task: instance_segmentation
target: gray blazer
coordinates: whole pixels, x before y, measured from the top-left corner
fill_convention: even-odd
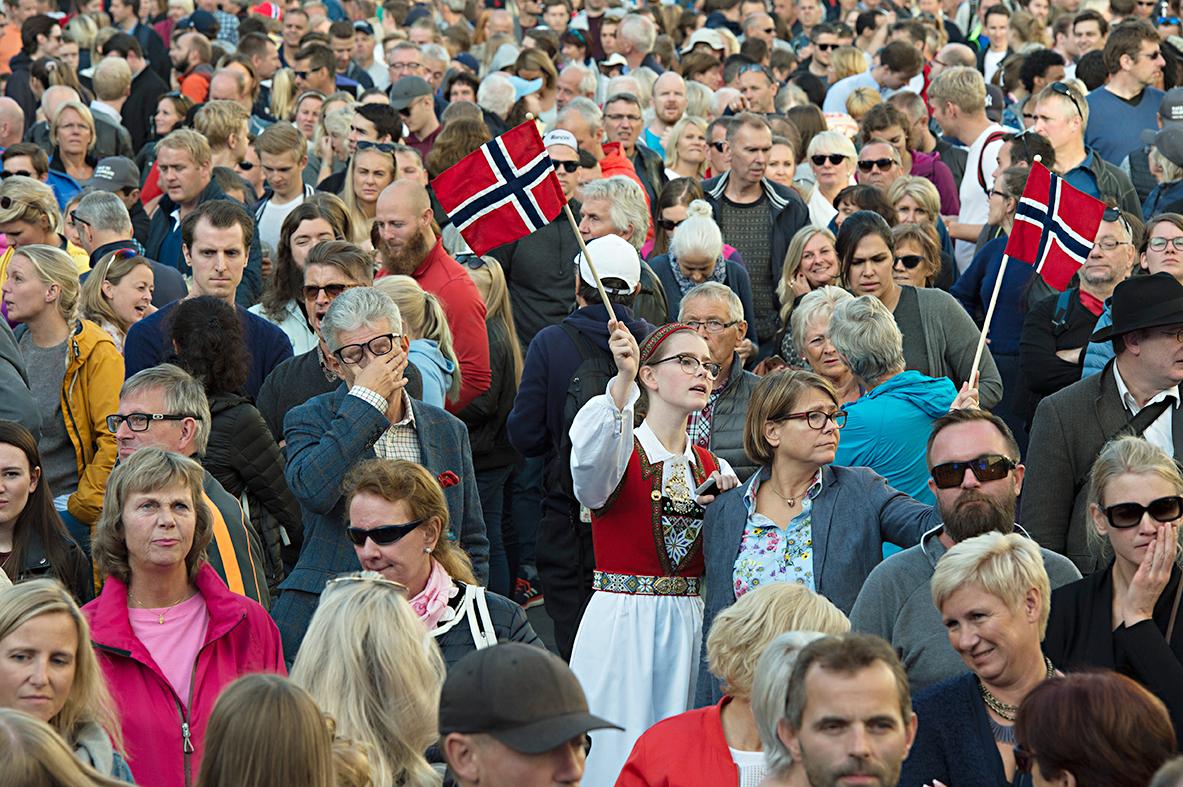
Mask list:
[[[40,440],[41,420],[40,409],[30,389],[24,359],[18,347],[12,330],[4,319],[0,317],[0,391],[5,392],[0,398],[0,420],[7,420],[19,423],[28,429],[36,439]]]
[[[848,615],[868,574],[882,561],[883,543],[889,542],[905,548],[917,545],[923,533],[941,523],[940,513],[933,507],[921,503],[889,486],[884,478],[868,468],[827,466],[822,468],[822,489],[813,502],[812,521],[813,560],[815,589]],[[703,633],[707,633],[716,615],[736,601],[732,578],[748,516],[744,499],[755,479],[767,480],[771,470],[765,466],[744,484],[723,494],[707,508],[703,525],[706,590]],[[704,638],[696,700],[699,707],[717,702],[722,696],[717,680],[708,672]]]

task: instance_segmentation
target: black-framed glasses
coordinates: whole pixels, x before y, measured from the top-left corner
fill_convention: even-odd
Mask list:
[[[830,51],[838,48],[842,45],[838,43],[816,43],[812,45],[818,50],[821,51]]]
[[[19,170],[17,171],[4,171],[0,172],[0,179],[6,180],[11,177],[17,176],[30,177],[34,177],[34,173],[23,170]]]
[[[1083,113],[1080,105],[1073,92],[1069,86],[1063,82],[1056,81],[1050,84],[1050,88],[1053,92],[1068,98],[1076,109],[1079,117],[1083,118]]]
[[[845,154],[839,153],[832,153],[828,154],[816,154],[810,157],[814,166],[822,166],[828,161],[832,166],[837,166],[843,163],[849,157]]]
[[[1017,770],[1022,773],[1031,773],[1034,765],[1035,759],[1034,753],[1025,749],[1020,745],[1014,745],[1012,749]]]
[[[704,369],[708,377],[713,379],[717,377],[721,369],[721,365],[713,362],[704,362],[693,356],[685,354],[678,354],[660,360],[651,362],[646,365],[655,366],[676,360],[684,373],[691,375],[697,374],[700,369]]]
[[[1016,466],[1016,462],[1005,456],[993,454],[987,454],[965,461],[955,461],[934,466],[930,472],[935,485],[942,490],[959,486],[963,482],[966,469],[970,470],[979,483],[984,483],[1005,478]]]
[[[313,301],[317,299],[322,291],[326,294],[330,300],[337,298],[345,291],[356,285],[335,283],[324,285],[304,285],[302,289],[303,298],[307,301]]]
[[[1003,191],[996,189],[992,189],[990,192],[990,196],[998,196],[1004,199],[1004,200],[1013,198],[1012,196]]]
[[[1112,251],[1123,245],[1132,245],[1131,241],[1120,241],[1115,238],[1110,237],[1106,237],[1093,243],[1093,248],[1099,248],[1104,251]]]
[[[720,153],[724,152],[726,145],[725,141],[716,141],[709,144],[715,149],[715,150]]]
[[[346,532],[351,542],[357,546],[363,546],[367,539],[372,540],[377,546],[385,546],[396,543],[427,521],[425,517],[407,523],[382,525],[368,529],[349,527]]]
[[[924,261],[924,257],[922,255],[912,254],[900,255],[895,257],[895,263],[909,270],[914,269]]]
[[[76,224],[81,224],[91,228],[92,223],[82,218],[77,215],[76,211],[70,211],[68,215],[70,222]]]
[[[667,233],[673,232],[684,220],[679,221],[663,218],[659,218],[655,223]]]
[[[396,146],[391,143],[383,143],[366,140],[359,140],[356,144],[356,150],[360,151],[370,149],[376,149],[381,152],[389,154],[396,154]]]
[[[831,422],[839,429],[843,428],[847,420],[847,413],[843,410],[838,410],[831,412],[826,412],[819,409],[805,412],[790,413],[770,420],[774,422],[793,420],[805,420],[807,425],[814,430],[821,430],[825,428],[827,423]]]
[[[878,159],[858,160],[858,167],[862,172],[867,173],[871,172],[873,168],[877,168],[881,171],[885,171],[890,169],[898,163],[890,158],[880,158]]]
[[[129,429],[134,432],[146,432],[153,422],[164,421],[180,421],[190,418],[200,421],[200,417],[195,415],[148,413],[135,412],[127,414],[115,414],[107,416],[105,420],[109,432],[116,433],[122,424],[126,423]]]
[[[1118,503],[1107,507],[1103,509],[1110,526],[1119,529],[1126,529],[1134,527],[1140,524],[1145,513],[1149,513],[1152,519],[1160,523],[1169,523],[1183,516],[1183,496],[1174,495],[1155,499],[1145,506],[1141,504],[1132,502]]]
[[[343,363],[350,365],[359,364],[364,358],[367,352],[373,357],[378,357],[386,355],[393,351],[395,344],[395,339],[399,338],[400,334],[390,333],[374,337],[366,342],[346,345],[333,351],[333,355]]]
[[[685,321],[684,324],[696,331],[700,329],[704,329],[711,334],[718,334],[725,330],[738,324],[736,320],[725,322],[715,319],[709,319],[704,321]]]
[[[552,158],[549,160],[556,172],[562,170],[569,174],[575,173],[579,167],[579,161],[558,161]]]
[[[1147,243],[1148,247],[1152,250],[1160,252],[1165,250],[1169,244],[1177,251],[1183,252],[1183,236],[1179,236],[1173,238],[1155,237],[1150,239]]]

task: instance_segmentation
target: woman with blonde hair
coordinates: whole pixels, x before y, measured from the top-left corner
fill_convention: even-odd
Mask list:
[[[0,775],[0,784],[4,787],[28,787],[32,785],[51,785],[55,787],[126,787],[127,781],[106,776],[72,756],[66,744],[50,725],[25,713],[0,707],[0,762],[5,763]]]
[[[758,783],[767,773],[762,741],[752,706],[756,662],[768,645],[783,633],[799,631],[841,634],[850,630],[850,622],[831,602],[802,585],[782,582],[764,585],[749,593],[716,617],[708,635],[699,679],[704,685],[719,681],[724,695],[716,704],[683,713],[657,723],[637,740],[616,784],[620,787],[628,787],[666,783],[698,783],[729,787]],[[692,748],[684,745],[689,739],[697,742]]]
[[[665,160],[666,176],[670,180],[682,177],[693,178],[700,180],[704,178],[707,165],[707,122],[699,117],[685,116],[673,126],[665,143],[666,155]]]
[[[335,720],[337,732],[367,748],[374,787],[435,787],[442,782],[423,754],[437,738],[438,704],[446,668],[439,650],[409,604],[407,587],[369,570],[331,579],[325,588],[292,670],[292,682],[307,690],[323,711]]]
[[[841,132],[829,130],[815,134],[806,148],[806,155],[817,185],[808,203],[812,223],[819,226],[828,226],[838,212],[833,202],[843,189],[853,184],[853,177],[857,162],[857,153],[851,140]]]
[[[7,239],[9,246],[0,257],[0,285],[6,280],[9,263],[19,247],[31,244],[40,244],[63,249],[74,262],[76,273],[80,274],[90,269],[89,256],[86,251],[67,240],[63,234],[63,220],[56,197],[49,185],[30,177],[14,176],[0,181],[0,231]]]
[[[80,186],[93,176],[97,161],[94,152],[97,136],[93,115],[87,106],[78,101],[66,101],[59,105],[49,125],[50,141],[53,146],[49,164],[50,169],[63,173],[73,179]]]
[[[782,328],[776,343],[776,350],[789,366],[799,366],[801,362],[801,349],[795,346],[790,321],[792,313],[801,299],[811,291],[837,283],[839,268],[834,233],[824,226],[811,223],[798,231],[791,241],[783,264],[781,279],[776,288],[777,298],[781,304],[780,317]]]
[[[19,248],[13,257],[1,291],[10,322],[19,323],[16,341],[30,373],[30,388],[41,405],[42,431],[39,446],[43,461],[44,478],[56,496],[55,502],[69,530],[84,549],[89,542],[90,528],[99,518],[107,478],[115,462],[117,450],[115,438],[106,428],[106,417],[118,409],[119,390],[124,376],[124,361],[112,338],[97,324],[77,317],[80,289],[75,263],[60,249],[36,244]]]
[[[831,62],[828,68],[828,79],[830,84],[850,76],[866,72],[869,68],[865,54],[855,46],[843,46],[833,51],[831,55]]]
[[[281,119],[293,119],[296,107],[296,92],[297,88],[293,71],[288,68],[280,68],[273,74],[270,95],[269,104],[273,117]]]
[[[858,399],[864,393],[850,368],[829,339],[829,326],[835,308],[840,304],[854,298],[848,291],[836,286],[824,286],[802,297],[790,320],[790,333],[792,337],[792,345],[799,354],[800,363],[832,384],[842,406]]]
[[[0,660],[0,684],[9,688],[0,690],[0,706],[24,712],[50,725],[74,751],[80,761],[115,779],[131,781],[131,773],[122,755],[121,729],[103,676],[91,645],[90,627],[75,601],[60,583],[51,579],[34,579],[0,590],[0,652],[6,654]],[[44,701],[23,698],[33,694],[49,697]],[[22,653],[24,658],[13,658],[9,653]]]
[[[323,100],[312,141],[312,150],[309,156],[310,162],[317,165],[317,183],[346,167],[350,159],[348,147],[348,139],[354,113],[352,99],[348,94],[336,93]]]
[[[352,221],[353,237],[348,239],[368,251],[372,250],[371,230],[376,212],[376,203],[381,192],[396,179],[398,170],[397,161],[392,145],[386,143],[368,144],[360,141],[347,166],[342,197]]]
[[[81,312],[83,318],[98,324],[110,335],[121,352],[128,331],[132,325],[155,311],[152,303],[154,275],[150,262],[130,248],[110,253],[102,258],[83,284],[81,292]]]
[[[455,402],[460,390],[461,376],[458,358],[453,346],[453,337],[441,302],[434,294],[424,291],[417,281],[410,276],[388,275],[375,282],[375,287],[393,300],[403,318],[403,334],[410,339],[408,359],[421,373],[423,384],[422,402],[443,408],[446,400]]]

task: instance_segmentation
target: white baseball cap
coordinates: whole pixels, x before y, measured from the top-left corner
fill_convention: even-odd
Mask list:
[[[558,145],[566,146],[578,152],[579,148],[576,138],[571,132],[561,129],[556,129],[547,133],[543,138],[544,146],[547,147]]]
[[[637,251],[629,242],[617,235],[606,235],[587,242],[587,250],[602,280],[609,278],[623,279],[627,286],[627,292],[631,292],[640,283],[640,261]],[[581,280],[588,284],[594,284],[596,280],[582,252],[575,257]],[[619,291],[605,287],[610,293],[619,294]]]

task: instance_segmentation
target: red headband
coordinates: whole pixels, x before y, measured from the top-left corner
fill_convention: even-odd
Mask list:
[[[685,324],[676,322],[662,325],[655,330],[644,339],[639,349],[639,359],[641,365],[649,364],[659,348],[673,334],[684,331],[696,333],[694,329]]]

